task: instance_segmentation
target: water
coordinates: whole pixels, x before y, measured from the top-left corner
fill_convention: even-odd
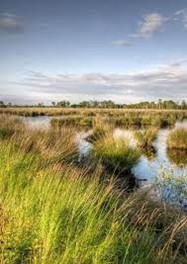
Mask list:
[[[184,155],[187,155],[187,151],[175,150],[170,150],[168,154],[167,146],[167,142],[166,144],[168,134],[171,130],[169,127],[164,129],[160,129],[158,133],[156,141],[153,144],[155,152],[145,154],[141,155],[139,162],[132,168],[132,173],[137,179],[141,181],[141,184],[151,184],[154,180],[158,173],[161,168],[167,170],[172,170],[174,176],[180,175],[184,175],[187,171],[187,164],[176,164],[180,161],[184,159]],[[119,136],[123,136],[130,139],[130,143],[132,146],[136,145],[133,135],[133,132],[129,130],[118,129],[115,130],[115,135]],[[187,128],[187,120],[176,123],[175,127],[183,127]],[[176,160],[173,158],[177,158]]]
[[[150,185],[154,180],[160,169],[172,169],[173,174],[177,176],[178,175],[184,175],[187,171],[187,163],[182,165],[178,163],[187,155],[187,152],[178,150],[168,152],[167,148],[167,144],[166,142],[168,134],[171,128],[159,129],[157,140],[153,143],[155,151],[141,155],[139,162],[132,168],[132,173],[135,177],[137,179],[141,182],[141,185]],[[32,128],[39,128],[45,129],[50,127],[50,123],[51,117],[43,116],[41,117],[27,117],[21,118]],[[93,132],[90,130],[86,132],[81,132],[77,133],[76,140],[79,146],[80,156],[87,156],[92,147],[90,143],[85,140],[87,136]],[[131,146],[137,146],[133,136],[133,131],[125,129],[116,128],[114,132],[114,137],[121,137],[128,138],[130,142]],[[187,119],[186,121],[176,123],[175,127],[187,127]]]
[[[144,179],[146,180],[146,184],[153,182],[158,173],[161,168],[167,170],[173,169],[172,170],[174,175],[183,175],[187,168],[184,164],[181,168],[181,165],[176,165],[174,161],[169,157],[167,150],[167,144],[166,142],[168,134],[170,130],[168,129],[162,129],[158,132],[158,136],[157,139],[153,144],[155,148],[156,152],[155,156],[152,157],[152,159],[147,157],[144,155],[142,155],[138,164],[133,167],[132,172],[136,178],[141,180]],[[181,159],[182,161],[182,157],[180,158],[180,151],[174,150],[175,152],[179,153],[178,155],[179,159]]]
[[[22,120],[31,128],[42,129],[46,129],[50,127],[50,122],[52,117],[46,116],[39,116],[35,117],[18,117]]]

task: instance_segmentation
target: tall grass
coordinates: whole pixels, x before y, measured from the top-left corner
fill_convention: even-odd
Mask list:
[[[74,263],[87,264],[91,263],[98,264],[121,263],[125,264],[174,263],[185,263],[187,255],[185,249],[186,243],[187,219],[180,212],[174,211],[161,204],[154,203],[134,194],[128,196],[124,193],[120,193],[115,188],[115,183],[111,180],[107,183],[102,181],[97,166],[92,174],[85,169],[77,168],[67,161],[66,157],[71,155],[73,147],[68,147],[68,142],[72,142],[72,134],[61,134],[67,137],[59,147],[60,141],[64,139],[57,134],[62,132],[57,131],[54,137],[52,131],[33,131],[20,128],[8,137],[0,139],[0,241],[1,263],[33,263],[45,264],[49,263],[64,264]],[[116,155],[123,152],[119,144]],[[52,158],[59,155],[59,149],[62,149],[60,159]],[[32,136],[28,139],[29,131]],[[28,147],[31,140],[32,144]]]
[[[17,135],[19,131],[21,134],[23,130],[24,132],[25,126],[22,121],[17,118],[13,117],[15,116],[4,115],[0,115],[0,139],[5,139],[9,138],[15,134],[13,133],[17,132]]]
[[[1,142],[0,155],[0,186],[1,208],[1,258],[3,262],[8,263],[103,263],[143,263],[173,263],[178,253],[181,260],[177,245],[174,248],[174,242],[187,224],[187,220],[180,216],[173,218],[169,227],[164,225],[164,214],[160,207],[151,210],[148,202],[144,201],[139,197],[131,197],[122,202],[119,195],[115,192],[112,181],[106,185],[102,184],[97,173],[88,178],[85,177],[86,172],[81,172],[70,167],[42,166],[36,155],[15,151],[12,145]]]
[[[187,129],[185,128],[179,128],[175,129],[169,133],[168,137],[167,142],[169,148],[180,149],[187,149]]]
[[[71,162],[75,160],[78,156],[78,147],[75,141],[75,136],[76,132],[74,128],[70,127],[63,127],[59,129],[55,129],[51,128],[46,130],[30,129],[19,119],[15,117],[5,115],[1,116],[0,114],[0,138],[7,142],[11,141],[14,146],[19,150],[21,150],[26,153],[30,153],[31,152],[38,155],[42,158],[54,163],[57,162]]]

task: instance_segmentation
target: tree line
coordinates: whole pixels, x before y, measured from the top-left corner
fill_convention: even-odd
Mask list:
[[[115,108],[140,109],[187,109],[187,101],[183,100],[179,103],[172,100],[164,100],[160,99],[156,102],[149,102],[147,101],[138,103],[124,104],[120,104],[116,103],[111,100],[97,101],[92,100],[88,101],[82,101],[78,103],[70,103],[70,102],[66,100],[57,101],[57,102],[53,101],[50,106],[43,103],[41,103],[30,105],[21,105],[9,103],[6,103],[2,101],[0,101],[0,106],[1,108],[6,107],[53,107],[60,108],[58,107],[67,108]]]

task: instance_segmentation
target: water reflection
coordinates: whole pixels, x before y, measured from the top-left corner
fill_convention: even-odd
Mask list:
[[[45,129],[50,127],[51,118],[53,117],[45,116],[39,116],[35,117],[18,117],[25,122],[30,128]]]

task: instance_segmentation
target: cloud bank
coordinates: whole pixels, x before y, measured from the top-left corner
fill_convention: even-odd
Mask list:
[[[63,98],[70,99],[71,101],[90,100],[100,100],[111,99],[120,102],[130,102],[146,100],[158,100],[158,98],[168,99],[181,100],[187,97],[187,69],[185,66],[187,60],[182,60],[169,65],[161,66],[149,71],[132,72],[124,74],[101,74],[97,73],[77,74],[59,74],[55,75],[36,72],[32,72],[17,85],[24,87],[24,90],[30,98],[43,98],[43,100],[59,100]]]

